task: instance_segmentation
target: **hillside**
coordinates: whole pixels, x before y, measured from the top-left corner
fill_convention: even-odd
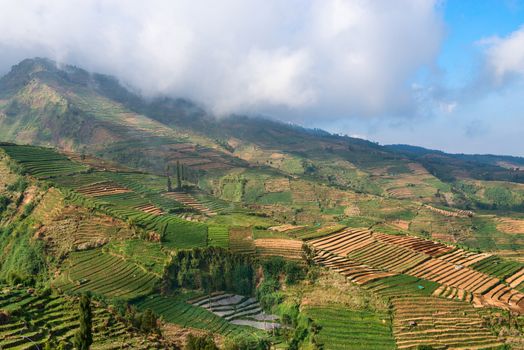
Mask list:
[[[0,317],[0,349],[71,348],[79,328],[78,297],[90,298],[93,311],[93,349],[180,349],[191,343],[213,343],[225,350],[270,349],[417,349],[428,345],[435,349],[518,349],[524,338],[524,185],[520,180],[521,157],[455,155],[408,146],[388,146],[261,118],[239,116],[217,119],[189,100],[164,98],[143,99],[112,78],[69,66],[59,66],[47,59],[31,59],[22,61],[0,80]]]

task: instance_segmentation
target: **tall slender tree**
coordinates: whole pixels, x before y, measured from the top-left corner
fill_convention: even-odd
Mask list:
[[[170,177],[170,169],[169,165],[166,165],[166,170],[167,186],[167,190],[168,192],[172,192],[172,183]]]
[[[177,190],[181,190],[182,188],[182,178],[180,162],[177,159],[176,167],[177,165]]]
[[[79,315],[80,327],[75,336],[73,342],[76,349],[81,350],[88,350],[93,342],[92,331],[92,317],[91,302],[90,298],[87,294],[83,294],[80,299],[79,310]]]

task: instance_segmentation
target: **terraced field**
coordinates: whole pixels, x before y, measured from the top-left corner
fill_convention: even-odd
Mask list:
[[[482,318],[472,306],[466,303],[437,298],[419,296],[415,297],[396,298],[392,299],[394,309],[393,326],[393,331],[398,349],[414,349],[422,345],[430,345],[436,349],[450,348],[455,349],[493,349],[503,345],[503,342],[496,337],[484,326]]]
[[[230,249],[232,252],[240,254],[255,254],[256,250],[253,238],[252,228],[240,227],[233,227],[229,229]]]
[[[151,295],[135,303],[136,306],[141,309],[150,309],[157,314],[161,316],[168,322],[176,324],[185,327],[189,327],[203,330],[227,336],[239,334],[245,331],[253,332],[253,328],[234,324],[227,321],[223,318],[216,315],[202,307],[194,306],[187,302],[191,295],[164,296],[156,295]]]
[[[376,349],[378,350],[395,349],[395,341],[392,335],[390,317],[386,314],[380,314],[364,311],[349,310],[343,306],[308,306],[303,309],[306,316],[310,318],[321,327],[318,337],[320,343],[324,345],[324,349],[328,350],[361,349]]]
[[[181,203],[198,211],[207,216],[214,216],[218,214],[209,208],[206,207],[192,196],[191,194],[182,192],[169,192],[164,194],[165,197],[171,198]]]
[[[324,251],[320,251],[314,258],[317,263],[341,274],[351,281],[358,284],[364,284],[369,282],[375,280],[390,276],[397,275],[393,272],[388,272],[368,266],[347,258]]]
[[[224,319],[230,323],[235,325],[248,326],[263,330],[269,330],[280,327],[277,316],[266,314],[262,309],[256,298],[224,293],[216,293],[211,296],[205,296],[187,301],[194,306],[203,308]]]
[[[91,184],[77,188],[76,187],[76,191],[86,196],[91,197],[95,197],[108,195],[112,195],[132,192],[131,190],[121,186],[113,181],[105,181]]]
[[[424,205],[424,207],[436,213],[449,217],[472,217],[475,215],[474,212],[467,210],[447,210],[435,207],[428,205]]]
[[[491,254],[487,253],[482,253],[482,254],[471,252],[461,249],[456,249],[451,251],[444,255],[440,256],[440,259],[457,265],[470,266],[479,262],[491,256]]]
[[[12,315],[0,324],[0,349],[41,349],[50,338],[62,342],[71,342],[73,337],[79,326],[78,315],[78,304],[74,298],[44,294],[28,293],[26,289],[4,288],[0,293],[0,309],[8,312]],[[129,332],[126,325],[122,323],[111,313],[93,303],[93,350],[126,349],[159,349],[163,347],[158,343],[153,341],[147,341],[141,336]],[[24,315],[31,315],[29,323]]]
[[[298,240],[280,239],[263,238],[261,239],[255,239],[256,254],[260,257],[280,256],[286,259],[293,260],[302,260],[302,246],[303,242]]]
[[[13,159],[19,163],[24,171],[38,178],[49,178],[53,177],[73,174],[86,171],[90,168],[80,163],[73,162],[65,156],[60,154],[53,150],[41,147],[25,146],[7,146],[5,145],[0,147]]]
[[[307,243],[316,249],[328,251],[341,256],[345,256],[355,250],[366,246],[374,242],[371,231],[364,229],[357,229],[347,228],[339,232],[323,237],[307,241]]]
[[[431,296],[439,286],[437,283],[412,276],[398,274],[400,275],[387,276],[370,282],[364,285],[364,288],[386,298],[393,298],[401,296]]]
[[[148,272],[133,263],[116,256],[104,252],[99,248],[93,250],[78,252],[73,252],[63,265],[62,271],[62,275],[53,282],[53,286],[65,292],[71,293],[90,292],[112,298],[130,299],[150,293],[153,289],[158,279],[156,275]]]
[[[523,268],[512,275],[506,278],[505,281],[510,287],[515,288],[523,292],[524,292],[524,268]]]
[[[524,234],[524,220],[520,219],[510,218],[501,218],[496,220],[497,224],[497,229],[502,232],[510,234]]]
[[[403,247],[392,244],[384,243],[377,241],[375,241],[358,249],[354,249],[347,255],[350,259],[378,268],[388,271],[402,273],[412,268],[429,259],[429,256]]]
[[[497,256],[490,256],[469,266],[474,269],[487,274],[504,280],[512,276],[518,272],[524,269],[524,264],[517,262],[503,259]]]
[[[227,226],[219,225],[210,225],[208,228],[208,245],[213,246],[225,248],[229,248],[229,230]]]
[[[402,247],[411,249],[418,252],[426,254],[432,256],[439,256],[453,250],[453,247],[436,242],[412,236],[394,235],[379,233],[374,233],[373,237],[383,242],[394,244]]]
[[[500,282],[497,278],[494,278],[482,273],[467,267],[463,267],[438,259],[431,259],[406,272],[409,274],[417,277],[426,279],[472,292],[481,294],[489,290]]]

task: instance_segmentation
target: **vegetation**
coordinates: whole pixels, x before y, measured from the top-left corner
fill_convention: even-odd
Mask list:
[[[64,70],[43,59],[26,60],[0,81],[0,139],[38,145],[0,144],[0,348],[92,349],[162,349],[174,347],[163,336],[175,334],[177,346],[189,349],[277,349],[426,348],[498,348],[521,336],[524,303],[523,234],[524,187],[521,158],[454,155],[404,146],[386,147],[365,141],[266,120],[238,117],[215,121],[190,101],[164,99],[145,101],[125,89],[110,77],[91,74],[72,66]],[[480,306],[496,306],[494,313]],[[503,168],[500,161],[518,166]],[[54,145],[58,149],[37,146]]]
[[[83,294],[80,299],[79,307],[79,311],[80,327],[74,337],[73,344],[77,349],[82,350],[88,350],[93,342],[92,329],[92,317],[91,302],[89,296],[85,294]]]

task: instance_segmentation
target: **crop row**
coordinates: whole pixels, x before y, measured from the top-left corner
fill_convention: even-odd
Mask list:
[[[462,289],[476,293],[482,293],[487,291],[499,283],[499,280],[477,271],[470,268],[452,264],[446,261],[438,259],[432,259],[426,261],[410,270],[406,272],[411,275]]]
[[[252,330],[252,328],[243,327],[229,323],[224,319],[203,308],[189,304],[186,296],[182,295],[166,297],[168,296],[152,295],[137,302],[136,306],[141,309],[150,309],[157,314],[161,316],[168,322],[176,324],[185,327],[201,329],[214,333],[218,333],[224,335],[232,335],[239,334],[247,330]]]
[[[348,279],[358,284],[365,284],[371,281],[394,275],[397,273],[391,272],[386,272],[360,263],[353,260],[324,251],[319,251],[315,258],[314,258],[317,263],[343,275]]]
[[[355,250],[348,254],[349,258],[371,266],[395,272],[402,273],[428,259],[428,256],[400,246],[375,241],[367,245]]]
[[[156,276],[143,270],[136,265],[120,258],[103,252],[99,248],[95,250],[71,253],[66,263],[63,275],[55,281],[54,286],[64,291],[75,293],[87,291],[108,297],[116,297],[128,299],[147,294],[151,292],[157,280]]]
[[[425,297],[405,297],[393,299],[394,315],[393,329],[398,349],[413,349],[425,345],[437,348],[470,349],[488,349],[501,346],[502,342],[491,334],[490,330],[484,326],[482,318],[472,306],[466,303],[439,298]]]
[[[511,261],[503,259],[497,256],[491,256],[470,266],[479,271],[498,278],[504,280],[509,277],[513,275],[524,268],[524,264],[515,261]]]
[[[287,259],[296,260],[302,259],[302,241],[286,239],[257,239],[254,241],[257,255],[262,257],[271,256],[279,256],[283,257]]]
[[[35,292],[29,293],[25,290],[19,289],[4,289],[0,294],[0,308],[9,310],[12,315],[0,325],[0,349],[28,349],[43,348],[45,343],[51,338],[57,341],[71,341],[79,326],[77,304],[74,299],[61,296],[39,294]],[[111,313],[94,303],[93,308],[93,340],[92,349],[104,349],[119,346],[125,341],[128,345],[135,349],[151,348],[152,343],[144,343],[143,339],[127,332],[126,325],[117,320]],[[28,317],[32,322],[27,322]]]
[[[308,241],[307,243],[317,249],[325,250],[341,256],[345,256],[354,250],[358,249],[374,242],[371,231],[364,229],[356,229],[346,228],[340,232]]]
[[[215,246],[219,247],[228,248],[229,246],[229,230],[227,226],[215,225],[210,225],[208,228],[208,246]]]
[[[367,311],[361,311],[349,310],[345,307],[325,306],[309,306],[304,309],[305,314],[321,327],[318,336],[318,341],[323,344],[325,349],[330,349],[334,350],[343,349],[376,349],[378,350],[395,349],[395,342],[392,335],[390,317],[386,314],[374,313]]]
[[[447,252],[453,249],[453,247],[429,240],[423,239],[418,237],[398,235],[394,235],[379,233],[375,233],[374,237],[381,241],[393,244],[432,256],[438,256]]]

